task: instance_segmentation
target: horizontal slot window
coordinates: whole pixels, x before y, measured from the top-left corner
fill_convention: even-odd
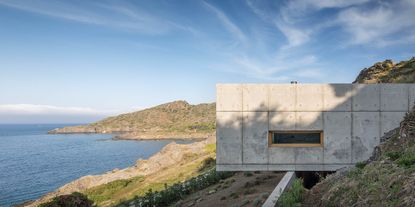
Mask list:
[[[282,132],[270,132],[269,135],[269,142],[270,146],[293,146],[304,147],[311,146],[309,147],[317,146],[321,146],[323,142],[323,138],[322,131],[288,131],[290,132],[284,131],[280,131]]]

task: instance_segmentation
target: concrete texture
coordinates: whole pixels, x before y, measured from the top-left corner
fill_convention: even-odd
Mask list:
[[[377,146],[380,142],[380,112],[353,112],[353,129],[352,133],[353,137],[352,138],[352,163],[354,163],[366,160],[370,157],[373,151],[373,146]]]
[[[280,112],[291,111],[295,111],[296,109],[296,84],[269,84],[269,111],[276,111]]]
[[[295,162],[296,166],[297,166],[305,164],[319,164],[323,162],[323,152],[324,152],[322,147],[297,147],[299,148],[294,148],[295,150],[294,154],[295,156]]]
[[[296,120],[295,129],[298,130],[323,130],[323,122],[322,113],[320,112],[296,112]]]
[[[351,99],[352,93],[353,88],[351,84],[326,84],[328,85],[323,85],[323,92],[324,96],[323,100],[324,104],[324,111],[351,111],[351,107],[352,103]]]
[[[268,111],[268,86],[266,85],[254,84],[243,84],[243,93],[242,91],[243,97],[243,111]]]
[[[415,85],[411,84],[409,86],[409,110],[410,110],[414,107],[415,103]]]
[[[379,85],[353,84],[353,93],[354,93],[352,97],[353,106],[352,110],[355,111],[379,111],[380,109],[380,92]]]
[[[397,127],[405,114],[415,103],[415,84],[377,84],[373,85],[359,84],[217,84],[217,169],[221,171],[239,171],[262,170],[285,171],[291,170],[304,171],[330,171],[349,166],[368,158],[384,133]],[[276,147],[268,145],[268,132],[273,131],[306,131],[309,130],[323,130],[323,146],[306,147],[302,146],[290,147]]]
[[[408,84],[387,84],[389,85],[382,84],[384,85],[380,85],[381,93],[381,97],[380,101],[381,105],[381,111],[407,111],[408,109],[408,103],[409,89]]]
[[[269,160],[269,164],[295,164],[296,152],[296,148],[276,147],[270,147],[268,148]]]
[[[217,145],[216,149],[217,153],[217,164],[242,164],[242,112],[216,112],[217,124],[217,129],[216,133],[217,137]]]
[[[323,162],[326,164],[334,163],[332,164],[347,163],[351,163],[351,112],[324,112],[324,118],[325,122],[324,129],[324,158]]]
[[[296,106],[296,111],[322,111],[323,109],[323,88],[321,84],[297,84],[297,88],[296,99],[297,99]]]
[[[217,109],[215,110],[220,111],[242,111],[242,84],[218,84],[217,87],[217,94],[216,92],[217,100],[216,105]]]
[[[404,117],[406,113],[407,112],[381,112],[381,133],[382,137],[383,135],[391,130],[396,128],[399,127],[401,120],[402,122],[402,117]]]
[[[296,120],[296,112],[269,112],[269,129],[270,131],[287,130],[295,130]]]
[[[243,112],[243,163],[248,164],[268,164],[268,112]]]

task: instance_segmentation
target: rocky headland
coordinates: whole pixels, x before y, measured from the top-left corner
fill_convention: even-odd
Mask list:
[[[215,131],[215,114],[216,110],[215,103],[192,105],[184,101],[175,101],[139,111],[107,118],[98,122],[86,125],[64,127],[49,131],[49,134],[64,134],[87,133],[109,133],[114,134],[115,139],[153,140],[164,139],[199,139],[206,138]]]

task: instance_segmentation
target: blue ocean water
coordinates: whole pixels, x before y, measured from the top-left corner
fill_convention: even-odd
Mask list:
[[[65,125],[52,124],[42,125],[0,125],[0,207],[6,207],[38,198],[47,193],[69,182],[85,175],[100,174],[111,170],[115,168],[124,168],[135,164],[136,160],[140,158],[146,159],[157,152],[163,147],[172,141],[138,141],[112,140],[112,135],[108,134],[83,134],[61,135],[47,135],[48,131]]]

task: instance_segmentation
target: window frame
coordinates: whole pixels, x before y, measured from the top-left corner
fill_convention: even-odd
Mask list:
[[[288,130],[282,131],[276,130],[278,131],[269,131],[268,134],[268,146],[271,147],[323,147],[324,145],[324,132],[321,130]],[[273,134],[275,133],[290,133],[294,134],[311,133],[319,133],[320,135],[320,142],[319,144],[305,143],[283,143],[279,144],[275,143],[272,142]]]

